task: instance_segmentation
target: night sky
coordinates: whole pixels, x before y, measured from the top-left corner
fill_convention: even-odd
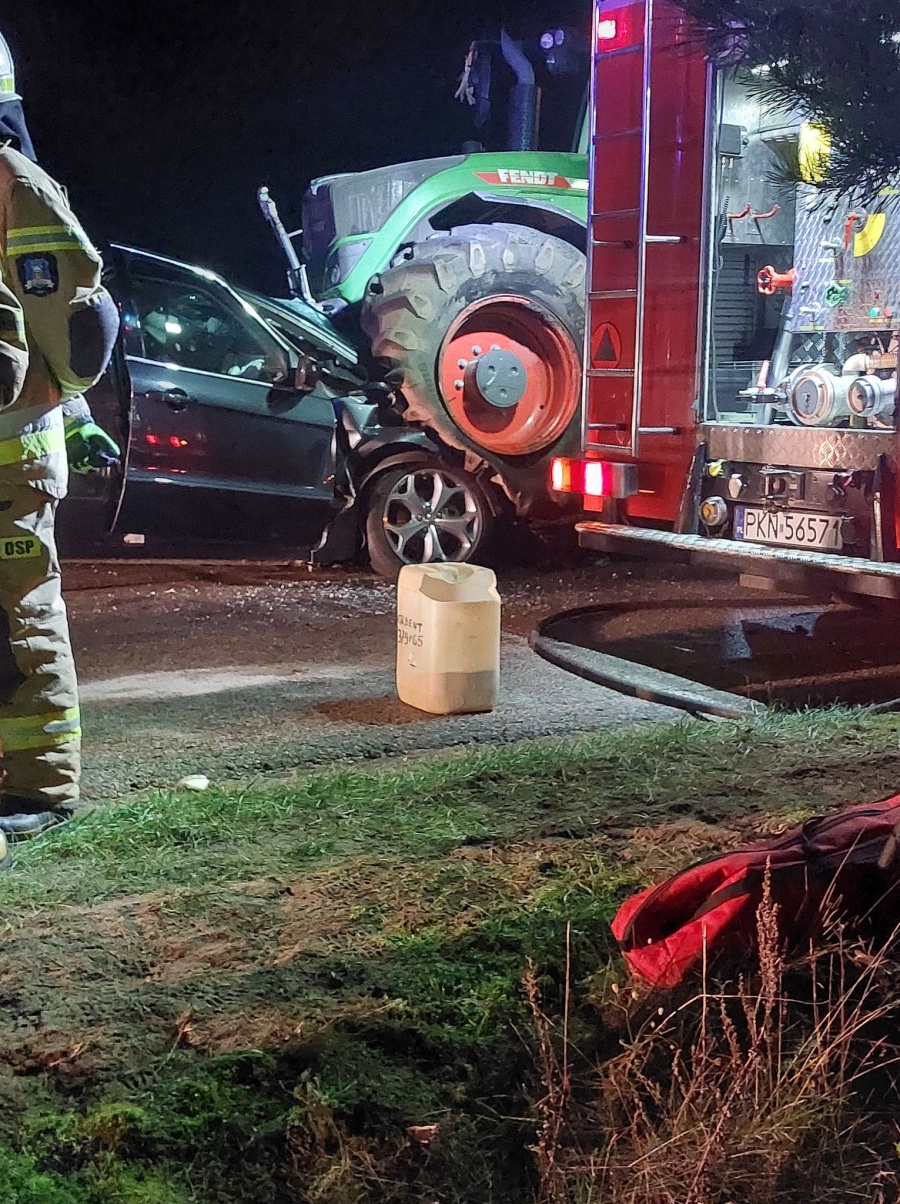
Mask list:
[[[120,240],[210,266],[241,282],[282,291],[283,263],[272,235],[259,216],[254,193],[260,183],[269,185],[290,227],[300,224],[300,203],[306,183],[314,176],[457,152],[472,133],[470,111],[452,99],[471,38],[497,36],[502,21],[517,35],[578,19],[586,27],[587,0],[266,0],[10,0],[0,8],[0,22],[17,58],[18,81],[39,159],[68,188],[75,208],[95,239]]]

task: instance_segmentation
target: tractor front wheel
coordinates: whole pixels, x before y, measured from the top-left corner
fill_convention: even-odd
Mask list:
[[[387,363],[407,405],[407,419],[429,425],[450,445],[510,459],[548,452],[571,428],[577,417],[584,322],[585,257],[580,250],[552,236],[516,225],[465,226],[415,245],[403,260],[370,284],[363,310],[363,325],[375,357]]]

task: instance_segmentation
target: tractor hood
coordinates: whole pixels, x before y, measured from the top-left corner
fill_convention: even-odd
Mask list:
[[[465,156],[452,156],[385,167],[364,172],[337,175],[313,180],[304,200],[304,250],[313,290],[323,292],[339,284],[368,246],[364,236],[377,234],[406,197],[429,178],[465,163]],[[347,244],[330,254],[336,241],[355,237],[359,242]]]

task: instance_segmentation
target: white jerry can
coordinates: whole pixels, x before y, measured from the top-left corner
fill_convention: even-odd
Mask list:
[[[501,603],[494,572],[482,567],[450,563],[403,567],[398,584],[398,638],[397,687],[400,700],[418,709],[435,714],[485,713],[495,709],[499,691],[500,659]]]

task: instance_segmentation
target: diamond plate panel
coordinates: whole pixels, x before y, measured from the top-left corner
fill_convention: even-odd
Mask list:
[[[707,441],[709,458],[747,463],[829,470],[858,471],[874,470],[880,454],[895,458],[898,440],[894,434],[826,428],[755,427],[720,425],[709,425],[702,428],[703,436]]]
[[[900,196],[884,196],[864,210],[845,200],[824,202],[814,189],[800,188],[798,195],[795,258],[796,275],[789,324],[795,333],[819,332],[839,334],[892,331],[900,325]],[[858,215],[850,225],[851,214]]]

